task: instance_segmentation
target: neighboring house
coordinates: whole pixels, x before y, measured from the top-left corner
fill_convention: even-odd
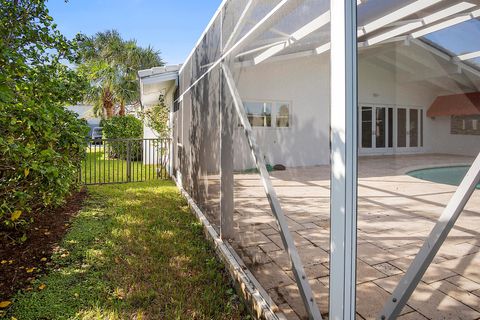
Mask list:
[[[160,96],[164,96],[164,100],[167,106],[171,106],[173,109],[173,103],[175,91],[178,85],[178,72],[181,66],[182,65],[172,65],[174,66],[157,67],[146,70],[142,70],[138,72],[138,76],[141,82],[140,88],[142,109],[147,110],[148,108],[158,104]],[[144,138],[156,138],[157,136],[155,132],[146,124],[144,124]]]
[[[71,111],[75,112],[78,116],[79,119],[85,119],[90,127],[91,132],[92,128],[100,126],[100,124],[101,118],[96,116],[94,110],[94,106],[88,105],[75,105],[73,106],[67,106],[66,108]]]
[[[173,113],[174,97],[178,84],[178,72],[181,66],[182,65],[172,65],[174,66],[157,67],[146,70],[142,70],[137,73],[140,80],[141,105],[143,110],[147,110],[149,108],[158,104],[160,96],[164,96],[164,103],[170,107],[169,127],[173,127]],[[144,139],[154,139],[158,138],[158,134],[153,129],[149,127],[147,123],[144,123]],[[158,157],[156,150],[152,158],[144,153],[144,163],[151,163],[152,159],[157,159]],[[173,171],[173,163],[172,161],[168,169],[170,173]],[[171,145],[170,154],[173,154],[173,145]]]

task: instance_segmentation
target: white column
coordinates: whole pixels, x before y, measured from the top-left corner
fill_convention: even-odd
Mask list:
[[[330,210],[331,228],[330,279],[329,296],[330,302],[329,319],[340,320],[355,320],[356,242],[357,194],[357,47],[356,0],[331,0],[331,136],[331,189]]]

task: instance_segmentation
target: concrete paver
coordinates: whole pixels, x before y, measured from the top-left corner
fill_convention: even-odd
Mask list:
[[[472,158],[452,155],[424,155],[369,157],[359,158],[357,298],[357,319],[373,319],[377,317],[390,293],[397,284],[437,220],[456,187],[417,179],[406,175],[407,171],[423,167],[471,163]],[[480,190],[476,190],[448,238],[398,319],[480,319]],[[257,279],[285,313],[288,319],[304,319],[306,315],[291,269],[290,261],[285,251],[261,183],[257,176],[250,174],[235,174],[235,226],[237,233],[233,245]],[[329,218],[329,166],[318,167],[294,168],[271,173],[273,184],[279,197],[293,237],[322,313],[328,312],[329,256],[330,249]],[[217,221],[219,217],[212,217],[211,221]]]

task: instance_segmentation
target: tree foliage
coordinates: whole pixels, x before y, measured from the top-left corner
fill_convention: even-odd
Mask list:
[[[56,28],[43,0],[0,0],[0,195],[0,228],[18,227],[30,219],[34,210],[47,206],[60,204],[76,183],[78,165],[84,153],[85,136],[88,129],[85,123],[77,119],[75,115],[64,108],[64,104],[73,104],[80,100],[88,84],[86,80],[74,70],[66,66],[78,60],[76,42],[67,40]]]
[[[165,105],[163,96],[160,96],[158,104],[154,106],[149,108],[142,112],[142,117],[145,121],[145,123],[157,133],[159,137],[163,138],[168,136],[170,129],[168,125],[169,117],[169,108]]]
[[[102,121],[103,131],[104,136],[108,139],[138,139],[143,138],[143,122],[131,115],[127,115],[122,117],[115,117]],[[127,159],[127,153],[130,154],[130,160],[141,160],[143,152],[142,143],[141,139],[127,142],[123,141],[111,141],[109,145],[109,156],[121,159]],[[127,143],[131,149],[127,151]]]
[[[106,118],[110,118],[114,115],[117,108],[119,115],[125,115],[125,109],[126,105],[139,104],[139,86],[137,78],[137,71],[157,66],[161,66],[164,64],[158,51],[156,51],[151,47],[143,48],[137,45],[136,40],[124,40],[116,30],[102,31],[91,37],[83,35],[78,37],[81,50],[79,69],[89,80],[91,85],[85,99],[94,105],[98,113],[102,113]]]

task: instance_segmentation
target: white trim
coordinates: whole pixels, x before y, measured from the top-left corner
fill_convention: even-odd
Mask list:
[[[408,5],[404,6],[381,17],[359,28],[357,33],[359,37],[365,35],[381,28],[399,20],[403,18],[418,12],[444,0],[418,0]]]
[[[292,128],[293,110],[293,100],[282,100],[260,99],[250,99],[246,98],[241,100],[245,103],[243,104],[250,103],[269,103],[272,105],[271,116],[271,120],[272,126],[252,126],[253,131],[260,130],[275,130],[273,129],[282,130],[287,130]],[[288,104],[289,110],[289,127],[277,127],[276,124],[277,108],[277,104]]]
[[[477,52],[472,52],[460,55],[455,58],[459,60],[462,61],[473,59],[480,57],[480,51],[475,51]]]
[[[441,10],[440,10],[421,19],[410,22],[398,27],[378,35],[366,40],[366,45],[372,45],[386,40],[391,38],[411,31],[427,25],[466,10],[476,6],[477,5],[470,3],[466,2],[462,2]]]
[[[468,14],[463,14],[448,20],[439,23],[428,27],[426,27],[418,31],[412,33],[411,36],[414,38],[418,38],[437,31],[441,30],[472,19],[476,18],[480,16],[480,9],[467,13]]]
[[[326,12],[322,14],[299,29],[290,35],[288,40],[283,43],[279,44],[268,49],[253,59],[255,65],[260,63],[280,52],[317,30],[327,25],[330,21],[330,11],[326,11]]]
[[[421,118],[419,111],[424,114],[425,108],[421,106],[388,104],[372,103],[358,103],[359,113],[359,154],[363,156],[366,155],[383,155],[424,153],[425,149],[421,142],[424,141],[424,133],[425,117]],[[372,128],[372,148],[366,148],[362,147],[362,117],[361,108],[363,107],[372,107],[372,126],[374,126],[376,121],[375,114],[377,108],[386,108],[387,115],[389,107],[393,109],[393,117],[392,122],[393,126],[392,131],[393,135],[392,140],[392,147],[388,147],[388,132],[385,137],[385,147],[377,148],[375,138],[376,136],[375,129]],[[417,145],[416,147],[410,147],[410,124],[409,120],[410,110],[417,110],[419,126],[418,130]],[[398,109],[406,109],[406,122],[405,147],[398,147]],[[384,127],[388,130],[388,124]],[[419,122],[423,120],[423,124]]]

